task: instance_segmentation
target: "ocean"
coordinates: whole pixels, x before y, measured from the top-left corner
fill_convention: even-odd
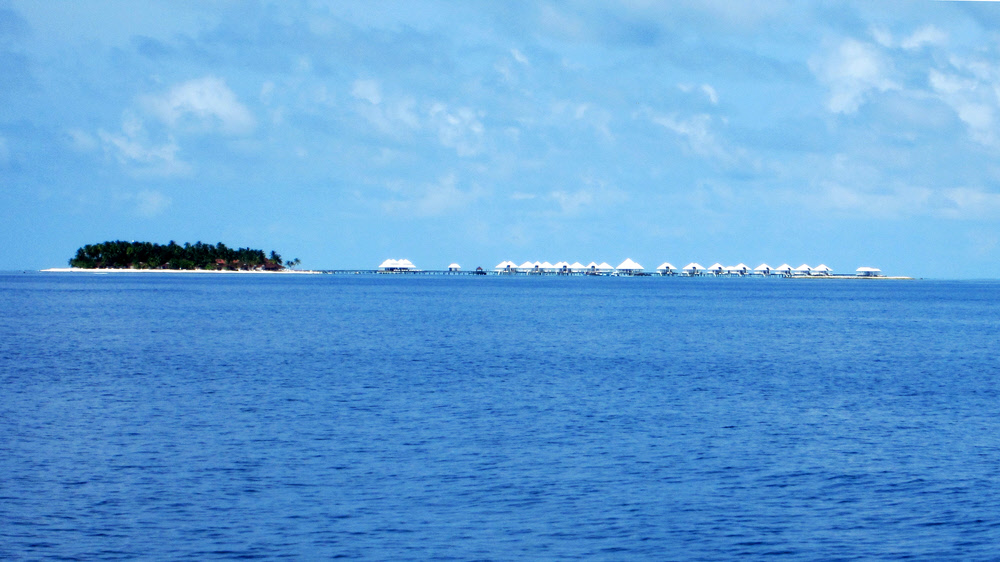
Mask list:
[[[772,558],[786,560],[1000,560],[1000,282],[544,277],[4,273],[0,279],[0,558],[8,560],[228,559],[509,560],[708,560]]]

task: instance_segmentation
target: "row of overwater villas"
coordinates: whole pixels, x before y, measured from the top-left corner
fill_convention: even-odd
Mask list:
[[[707,275],[730,275],[743,276],[747,275],[818,276],[833,276],[833,270],[824,264],[814,267],[804,264],[794,268],[787,264],[774,268],[764,263],[752,269],[742,263],[735,266],[724,266],[719,263],[706,267],[693,262],[679,269],[666,261],[655,269],[658,275],[684,275],[688,276]],[[584,265],[578,262],[571,264],[564,261],[553,264],[548,262],[525,262],[519,265],[511,261],[505,261],[495,266],[494,271],[498,273],[514,274],[518,273],[553,274],[631,275],[645,274],[644,267],[631,259],[627,259],[615,268],[606,262]],[[411,261],[404,259],[400,260],[388,259],[379,266],[380,271],[418,271]],[[857,276],[878,276],[881,270],[871,267],[861,267],[856,270]],[[447,267],[450,272],[457,272],[462,269],[456,262]]]
[[[658,275],[685,275],[689,276],[702,275],[783,275],[788,276],[833,275],[833,269],[823,264],[813,267],[806,264],[795,267],[785,264],[775,268],[763,263],[752,269],[743,263],[733,266],[723,266],[720,262],[706,268],[699,263],[693,262],[682,268],[678,268],[666,261],[655,269]],[[498,272],[514,273],[518,272],[531,273],[568,273],[613,274],[632,275],[644,273],[644,267],[631,259],[627,259],[616,267],[604,262],[598,265],[595,261],[585,266],[578,262],[571,264],[564,262],[553,264],[546,262],[528,262],[518,265],[510,261],[501,262],[493,269]],[[881,272],[878,268],[862,267],[856,270],[856,274],[862,276],[876,276]]]

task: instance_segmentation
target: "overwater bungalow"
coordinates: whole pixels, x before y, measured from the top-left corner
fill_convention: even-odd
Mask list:
[[[644,268],[639,264],[630,258],[627,258],[615,269],[618,274],[627,275],[634,275],[642,272]]]
[[[406,259],[402,259],[398,260],[394,259],[387,259],[379,265],[378,269],[382,271],[389,272],[411,271],[415,271],[417,270],[413,263]]]
[[[570,275],[576,274],[601,275],[642,276],[649,275],[641,264],[628,258],[614,268],[606,262],[599,263],[592,261],[587,265],[577,262],[558,261],[554,264],[549,262],[527,261],[519,265],[512,261],[505,260],[496,265],[492,271],[480,269],[466,271],[457,263],[451,263],[446,270],[435,269],[427,271],[419,269],[408,259],[386,259],[375,269],[366,271],[370,273],[401,273],[405,272],[429,274],[495,274]],[[696,262],[692,262],[680,269],[665,261],[654,270],[658,276],[674,275],[697,276],[709,273],[715,276],[778,276],[804,278],[824,278],[883,277],[880,269],[866,266],[857,268],[855,275],[845,274],[834,274],[833,269],[824,264],[812,267],[804,263],[794,268],[785,263],[774,269],[765,262],[752,269],[743,262],[733,266],[724,266],[718,262],[707,268]],[[358,270],[345,270],[357,274]]]
[[[689,276],[693,276],[698,275],[705,271],[705,268],[696,262],[693,262],[681,269]]]
[[[657,272],[661,275],[673,275],[676,273],[676,269],[673,265],[668,262],[664,262],[664,263],[657,267]]]

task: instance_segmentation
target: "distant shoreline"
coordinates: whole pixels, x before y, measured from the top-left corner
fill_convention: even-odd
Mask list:
[[[389,272],[377,270],[332,270],[328,271],[312,270],[294,270],[290,269],[276,270],[215,270],[193,269],[144,269],[122,268],[68,268],[49,268],[38,271],[48,273],[88,273],[93,274],[128,273],[151,274],[161,273],[168,274],[254,274],[317,275],[326,273],[341,274],[372,274],[409,275],[461,275],[522,276],[522,275],[495,272],[449,271],[425,271]],[[916,278],[904,276],[828,275],[801,275],[781,276],[777,275],[765,276],[748,275],[747,277],[780,277],[784,279],[833,280],[913,280]],[[692,277],[701,278],[726,277],[745,277],[740,276],[703,274]],[[556,273],[535,274],[525,273],[523,276],[557,276]],[[646,273],[642,275],[625,275],[627,276],[660,277],[662,275]],[[684,275],[669,275],[668,277],[688,278]],[[591,275],[575,274],[569,276],[589,276]],[[611,274],[602,276],[622,276]]]
[[[69,273],[92,273],[96,274],[105,273],[166,273],[170,274],[181,273],[208,274],[321,274],[321,271],[305,270],[293,270],[287,269],[275,271],[257,270],[223,270],[187,269],[144,269],[122,268],[51,268],[39,270],[40,272]]]

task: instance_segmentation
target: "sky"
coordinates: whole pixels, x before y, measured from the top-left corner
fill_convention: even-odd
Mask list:
[[[422,269],[492,267],[504,260],[618,263],[629,257],[651,270],[663,263],[828,265],[841,274],[869,265],[889,274],[936,278],[1000,278],[1000,2],[966,2],[654,0],[456,2],[169,0],[0,0],[0,270],[64,267],[79,246],[109,240],[219,243],[270,250],[315,269],[374,268],[386,258],[409,259]]]

